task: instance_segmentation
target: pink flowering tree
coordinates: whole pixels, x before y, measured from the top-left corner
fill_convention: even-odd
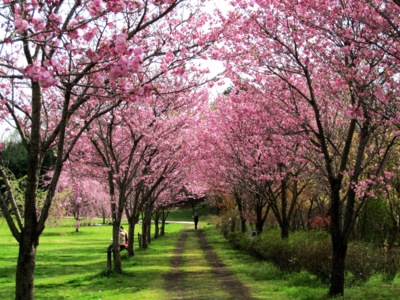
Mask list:
[[[185,73],[185,61],[195,53],[199,55],[209,46],[207,37],[199,33],[207,17],[194,21],[197,32],[191,32],[191,26],[184,27],[195,19],[191,4],[186,0],[150,1],[95,0],[81,1],[7,1],[0,5],[2,30],[0,61],[1,86],[0,99],[0,117],[16,129],[28,153],[28,166],[23,219],[12,199],[7,201],[1,197],[2,209],[12,233],[19,244],[19,256],[16,271],[16,299],[33,299],[35,259],[40,236],[44,229],[61,171],[77,140],[96,118],[108,113],[126,99],[125,95],[138,96],[149,89],[147,71],[151,63],[151,58],[163,58],[160,69],[153,68],[151,78],[174,69],[177,75]],[[52,179],[48,186],[46,197],[42,205],[38,206],[37,191],[40,169],[45,152],[53,148],[57,156]],[[163,33],[180,45],[178,53],[176,47],[169,48],[162,37]],[[8,181],[6,172],[0,168],[3,181]],[[184,6],[188,13],[173,13]],[[160,23],[167,16],[169,21]],[[16,218],[11,217],[10,210]]]
[[[256,231],[261,232],[269,212],[273,213],[281,229],[282,238],[287,238],[289,234],[289,227],[292,220],[299,197],[306,185],[307,181],[301,178],[308,164],[302,157],[302,144],[293,133],[297,131],[297,122],[291,122],[291,116],[280,112],[278,107],[269,102],[264,100],[261,94],[250,86],[241,86],[241,88],[217,99],[208,115],[204,139],[204,147],[213,152],[205,155],[209,165],[205,170],[209,170],[224,167],[222,173],[231,187],[233,197],[236,201],[242,222],[242,231],[245,231],[244,223],[246,219],[254,220]]]
[[[117,238],[123,213],[126,213],[129,223],[128,253],[134,256],[134,236],[135,226],[139,218],[139,213],[144,211],[143,228],[143,245],[147,246],[151,214],[159,187],[179,165],[176,158],[184,142],[180,136],[181,131],[188,127],[195,108],[200,108],[207,94],[202,97],[200,92],[194,97],[194,91],[199,84],[203,82],[201,74],[194,78],[189,74],[163,74],[153,73],[153,79],[148,77],[147,87],[137,95],[127,95],[127,97],[134,97],[134,101],[122,105],[108,114],[98,119],[91,125],[83,136],[74,152],[74,158],[88,162],[101,168],[108,185],[113,227],[113,236]],[[119,251],[114,251],[114,272],[122,272],[122,267],[120,261]],[[113,249],[118,249],[118,239],[114,238],[115,244]],[[168,62],[170,67],[175,62],[177,57]],[[147,76],[152,75],[150,65]]]
[[[399,85],[398,34],[391,22],[398,23],[399,7],[393,2],[365,1],[322,1],[236,1],[236,5],[240,13],[231,14],[229,18],[237,20],[230,33],[226,56],[232,62],[227,66],[234,82],[246,81],[273,103],[281,105],[281,111],[297,120],[299,126],[298,139],[303,141],[308,154],[307,158],[324,181],[330,198],[330,230],[332,241],[332,265],[330,295],[344,295],[344,270],[348,241],[360,207],[365,203],[368,195],[357,192],[357,186],[366,191],[371,183],[361,184],[372,161],[381,150],[381,144],[374,143],[376,136],[400,120],[397,112]],[[374,162],[383,166],[385,161],[382,159]],[[394,144],[384,143],[390,148]]]
[[[99,181],[99,178],[92,172],[95,168],[88,169],[87,165],[78,164],[74,165],[71,161],[68,161],[68,166],[66,167],[61,175],[54,201],[56,205],[54,209],[61,209],[65,215],[74,217],[77,222],[87,218],[103,217],[103,223],[106,223],[106,218],[110,218],[110,207],[108,203],[108,192],[103,182]],[[79,225],[76,230],[79,231]]]

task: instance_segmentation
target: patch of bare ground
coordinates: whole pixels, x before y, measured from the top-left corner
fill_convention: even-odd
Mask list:
[[[172,292],[178,295],[178,299],[184,299],[184,290],[182,290],[183,285],[182,279],[183,281],[184,272],[178,269],[182,262],[182,254],[184,251],[184,246],[188,235],[187,228],[183,229],[180,237],[175,247],[174,252],[171,263],[172,271],[166,275],[165,282],[165,291]]]
[[[223,261],[221,260],[208,242],[204,233],[201,229],[194,232],[201,250],[204,252],[204,256],[207,264],[210,267],[208,276],[212,276],[219,284],[219,288],[223,290],[223,297],[219,296],[219,299],[231,299],[250,300],[254,299],[249,290],[245,285],[228,271]],[[195,282],[203,277],[199,276],[196,276],[195,273],[182,271],[180,268],[183,262],[182,258],[185,252],[185,243],[188,238],[189,229],[185,228],[182,232],[174,251],[174,253],[171,264],[172,268],[171,272],[166,275],[165,282],[165,290],[169,296],[164,299],[217,299],[211,295],[206,293],[209,291],[205,290],[201,295],[195,296],[188,290],[188,286],[184,284],[185,280],[191,280],[192,285],[200,285],[200,282]],[[186,255],[186,259],[191,256]],[[194,265],[192,261],[190,265]]]

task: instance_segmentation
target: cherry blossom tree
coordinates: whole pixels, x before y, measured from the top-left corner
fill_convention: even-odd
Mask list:
[[[104,182],[99,181],[101,177],[91,172],[97,168],[88,169],[87,165],[83,164],[78,164],[74,165],[71,161],[67,161],[67,166],[60,177],[60,179],[54,201],[56,205],[52,209],[62,210],[61,216],[72,216],[76,219],[77,223],[86,218],[102,217],[105,224],[106,218],[110,218],[110,207],[108,201],[108,193],[104,186],[105,186]],[[79,227],[77,227],[77,231],[79,231]]]
[[[182,147],[183,140],[180,136],[180,132],[187,127],[194,111],[202,106],[203,101],[200,93],[194,98],[192,89],[198,85],[201,76],[197,76],[197,80],[192,80],[187,76],[184,85],[181,78],[173,78],[155,77],[152,90],[149,88],[132,103],[126,103],[103,117],[96,120],[79,143],[79,147],[76,148],[76,156],[92,164],[101,166],[103,170],[102,174],[108,174],[108,181],[113,228],[113,236],[118,236],[122,216],[125,209],[129,224],[128,253],[134,256],[134,231],[140,212],[144,212],[142,235],[143,239],[143,246],[146,247],[149,240],[149,228],[152,212],[160,184],[168,178],[170,173],[175,171],[178,165],[176,157]],[[122,272],[119,251],[114,251],[114,272]],[[114,245],[114,249],[119,249],[118,245]],[[115,243],[118,243],[118,239],[114,238]],[[169,82],[165,87],[164,82]],[[207,93],[203,93],[205,98]]]
[[[330,227],[333,249],[330,295],[344,295],[344,266],[348,242],[358,212],[366,198],[357,192],[372,156],[379,152],[379,146],[373,143],[375,137],[392,123],[397,123],[398,89],[398,35],[395,28],[371,4],[378,5],[378,1],[317,1],[260,1],[234,1],[241,12],[229,15],[238,20],[226,47],[227,57],[233,63],[228,65],[233,81],[246,81],[265,95],[266,99],[281,106],[281,111],[292,117],[299,129],[298,139],[303,139],[308,150],[308,160],[325,180],[330,195]],[[391,21],[398,25],[399,6],[387,1],[378,7],[392,16]],[[361,189],[368,190],[368,184]],[[379,160],[380,166],[385,161]]]
[[[287,122],[291,117],[282,113],[271,103],[263,101],[263,97],[256,91],[252,91],[251,86],[243,86],[239,89],[233,90],[230,94],[217,99],[212,111],[207,116],[208,135],[205,139],[206,143],[204,147],[214,146],[213,154],[206,155],[210,165],[207,169],[225,167],[223,172],[232,189],[232,194],[237,203],[242,222],[242,231],[245,231],[244,221],[249,218],[253,218],[257,232],[262,232],[268,213],[272,211],[282,230],[282,238],[288,238],[290,225],[299,196],[306,186],[307,181],[300,180],[307,164],[302,157],[302,145],[293,133],[297,131],[297,128],[291,128],[293,123]]]
[[[145,75],[151,63],[151,58],[162,58],[158,76],[174,68],[177,76],[186,72],[184,62],[201,46],[200,55],[209,45],[207,35],[200,32],[208,18],[204,16],[196,19],[191,1],[180,0],[106,1],[99,0],[77,1],[16,1],[4,0],[0,5],[2,30],[0,62],[1,84],[1,101],[0,116],[2,121],[6,121],[17,130],[28,153],[28,168],[23,219],[16,206],[10,189],[8,202],[0,198],[3,204],[11,203],[11,210],[16,218],[12,218],[8,209],[2,209],[12,233],[19,244],[19,254],[16,276],[16,299],[33,299],[33,293],[36,250],[39,244],[39,238],[44,229],[63,165],[80,136],[96,118],[109,112],[125,100],[125,95],[139,96],[152,86],[146,85],[149,78]],[[57,156],[52,179],[48,187],[45,201],[42,206],[38,206],[37,191],[40,169],[45,153],[53,148]],[[168,40],[163,38],[163,31],[179,45],[179,50],[164,43]],[[7,175],[1,167],[1,175],[7,183]],[[168,22],[159,22],[168,17]],[[153,72],[150,78],[158,75]]]

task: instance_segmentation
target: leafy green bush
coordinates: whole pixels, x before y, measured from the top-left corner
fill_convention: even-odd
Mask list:
[[[250,244],[248,236],[244,233],[238,232],[232,232],[228,234],[227,237],[228,240],[235,249],[246,250],[244,251],[249,251]]]
[[[384,264],[384,256],[377,246],[375,246],[368,243],[354,241],[349,244],[347,252],[346,261],[346,271],[351,273],[354,277],[355,280],[359,280],[364,281],[368,279],[380,270]]]
[[[251,237],[248,233],[232,232],[228,233],[227,237],[233,247],[247,252],[253,256],[259,259],[271,262],[280,270],[286,272],[297,272],[306,271],[310,274],[317,276],[321,280],[326,281],[330,279],[332,255],[332,245],[330,235],[325,231],[312,231],[291,233],[289,239],[282,239],[278,230],[271,229],[263,231],[259,236]],[[400,266],[400,254],[394,251],[390,253],[383,254],[379,248],[369,243],[354,241],[349,244],[346,259],[346,272],[348,272],[348,277],[354,282],[367,280],[373,275],[377,273],[382,273],[387,280],[391,280],[395,277]]]
[[[292,234],[290,238],[290,242],[293,249],[294,256],[299,268],[306,270],[312,274],[317,275],[320,279],[325,280],[330,279],[331,265],[331,240],[329,234],[324,231],[310,231],[306,232],[297,232]]]
[[[400,266],[400,250],[398,249],[392,249],[383,255],[384,259],[384,265],[382,269],[382,271],[385,280],[390,281],[394,280],[395,277],[399,270]]]
[[[251,243],[250,248],[250,252],[260,258],[270,261],[280,268],[283,272],[284,271],[290,272],[299,270],[298,266],[293,258],[294,257],[293,252],[290,246],[288,241],[281,238],[279,231],[275,230],[264,231],[260,236],[254,237]]]

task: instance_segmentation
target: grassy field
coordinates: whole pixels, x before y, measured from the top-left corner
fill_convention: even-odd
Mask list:
[[[46,299],[107,299],[168,299],[168,295],[165,291],[165,276],[171,271],[171,259],[180,231],[185,225],[168,223],[166,230],[166,236],[153,241],[148,250],[137,250],[136,256],[129,258],[126,252],[122,253],[124,275],[108,274],[106,270],[106,248],[110,244],[111,226],[83,226],[78,234],[69,220],[70,226],[48,227],[41,238],[38,250],[35,277],[35,298],[39,300]],[[254,297],[258,299],[325,299],[329,285],[306,273],[287,274],[281,272],[269,263],[260,261],[230,248],[227,242],[215,231],[208,218],[201,217],[199,227],[206,233],[208,241],[226,264],[229,270],[251,288]],[[14,299],[16,261],[18,249],[17,244],[11,235],[4,219],[0,219],[0,300]],[[376,276],[366,283],[359,285],[346,283],[345,299],[397,299],[400,294],[400,280],[397,276],[394,282],[386,283],[380,277]],[[184,264],[182,268],[188,273],[198,270],[207,270],[198,248],[189,242],[187,251],[184,256]],[[219,288],[203,282],[194,282],[188,278],[184,285],[194,284],[198,293],[209,293],[211,300],[213,293],[220,293]],[[176,212],[187,217],[184,221],[191,220],[191,212]],[[208,275],[195,280],[213,281]],[[175,221],[180,217],[174,216]]]
[[[163,292],[163,276],[170,270],[170,258],[176,242],[176,236],[183,226],[176,224],[167,224],[166,237],[155,241],[150,245],[151,249],[147,251],[138,249],[135,257],[128,258],[126,251],[122,253],[124,275],[107,274],[106,267],[106,250],[111,241],[111,226],[100,226],[82,227],[80,232],[76,233],[74,227],[53,227],[47,228],[41,238],[37,254],[37,260],[35,276],[35,299],[132,299],[132,295],[135,294],[135,299],[161,299]],[[16,260],[18,251],[17,244],[11,235],[4,219],[0,219],[0,295],[1,300],[14,298]]]

